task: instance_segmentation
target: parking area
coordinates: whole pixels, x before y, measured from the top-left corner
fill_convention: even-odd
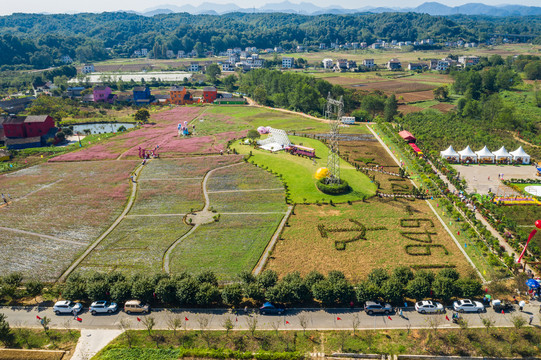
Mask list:
[[[485,195],[491,190],[494,194],[501,196],[509,196],[518,195],[515,191],[501,183],[500,177],[503,173],[503,179],[508,180],[513,178],[522,179],[531,179],[537,177],[536,167],[532,165],[453,165],[459,174],[461,179],[467,180],[467,191]]]

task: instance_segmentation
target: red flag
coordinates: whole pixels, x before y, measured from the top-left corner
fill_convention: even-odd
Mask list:
[[[343,320],[339,317],[337,317],[337,320]]]
[[[78,317],[76,319],[78,322],[82,322],[82,318]]]
[[[37,319],[40,320],[41,320],[41,317],[40,316],[36,316]]]
[[[501,313],[504,314],[506,313],[504,311],[503,308]]]
[[[137,321],[141,322],[140,321],[142,320],[138,317],[137,316]]]
[[[447,321],[451,321],[450,320],[447,315],[445,317]]]
[[[235,321],[238,322],[238,318],[237,316]]]
[[[286,320],[286,324],[289,324],[289,321]]]
[[[392,319],[389,315],[388,318],[389,320],[393,320]]]
[[[460,235],[460,231],[457,231],[457,235]]]
[[[185,319],[185,321],[188,321],[189,320],[186,316]]]

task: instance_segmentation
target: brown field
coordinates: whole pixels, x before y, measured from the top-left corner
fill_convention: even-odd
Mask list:
[[[410,105],[399,105],[398,107],[398,111],[404,114],[408,114],[409,113],[422,111],[423,109],[419,107]]]
[[[333,206],[297,205],[294,214],[290,218],[282,236],[283,240],[277,243],[267,268],[275,270],[282,276],[293,271],[299,271],[303,276],[314,270],[326,273],[332,270],[341,270],[352,281],[361,281],[372,270],[376,268],[392,269],[398,266],[425,266],[429,267],[448,266],[455,267],[463,275],[473,270],[458,248],[424,201],[392,200],[373,198],[353,205],[343,204]],[[336,250],[334,241],[347,241],[361,234],[358,226],[349,220],[355,220],[367,227],[385,227],[385,230],[367,230],[365,238],[346,243],[345,250]],[[431,255],[409,255],[406,251],[406,246],[416,245],[408,251],[419,253],[424,252],[427,241],[425,230],[431,233]],[[401,227],[401,219],[421,219],[419,227]],[[322,225],[328,230],[327,237],[323,237],[317,226]],[[403,237],[402,232],[409,232],[409,237],[419,237],[417,241]],[[331,229],[350,229],[350,231],[335,232]],[[423,235],[412,234],[414,231]]]
[[[430,91],[437,87],[436,85],[425,83],[413,81],[397,80],[389,80],[385,81],[363,84],[360,86],[354,86],[355,89],[366,90],[379,90],[390,93],[393,92],[398,94],[403,93],[407,93],[421,91]]]
[[[454,108],[456,107],[452,104],[446,103],[440,103],[430,107],[431,109],[435,109],[445,113],[446,112],[448,112]]]
[[[421,101],[433,100],[434,99],[434,95],[432,90],[428,90],[426,91],[422,91],[405,93],[401,93],[398,98],[399,103],[405,103]]]

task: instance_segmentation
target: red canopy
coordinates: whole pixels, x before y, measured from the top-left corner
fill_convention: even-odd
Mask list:
[[[415,142],[416,140],[416,138],[409,132],[405,130],[403,130],[398,133],[400,137],[402,137],[405,141],[410,142]]]
[[[422,153],[422,152],[418,146],[415,144],[411,143],[409,144],[416,153]]]

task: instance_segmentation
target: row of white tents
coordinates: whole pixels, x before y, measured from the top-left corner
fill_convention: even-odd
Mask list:
[[[530,156],[523,149],[521,145],[516,151],[508,152],[504,146],[492,153],[486,146],[480,150],[475,152],[468,146],[461,151],[456,152],[451,145],[447,149],[440,152],[440,156],[452,163],[505,163],[530,164]]]

